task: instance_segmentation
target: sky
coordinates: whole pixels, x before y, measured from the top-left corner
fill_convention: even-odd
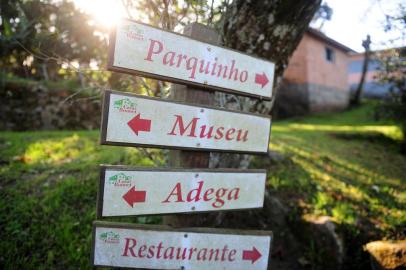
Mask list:
[[[399,31],[393,31],[390,33],[385,33],[384,28],[385,14],[396,14],[400,3],[405,2],[405,0],[324,0],[333,10],[332,20],[326,22],[321,30],[328,36],[358,52],[364,51],[361,40],[365,39],[367,34],[370,34],[372,42],[371,47],[374,50],[392,47],[406,46],[405,38],[394,43],[389,43],[389,41],[402,35]],[[91,14],[95,22],[111,28],[120,18],[126,17],[126,12],[122,5],[122,0],[73,0],[79,8]]]
[[[367,34],[371,34],[371,48],[374,50],[390,47],[397,47],[406,45],[405,39],[399,40],[392,45],[389,41],[401,36],[400,31],[394,31],[390,33],[385,33],[384,28],[385,18],[385,14],[395,15],[398,12],[400,3],[406,4],[404,0],[326,0],[327,4],[333,9],[333,13],[331,21],[327,21],[323,26],[322,30],[326,35],[351,48],[359,52],[364,51],[361,40],[365,39]]]

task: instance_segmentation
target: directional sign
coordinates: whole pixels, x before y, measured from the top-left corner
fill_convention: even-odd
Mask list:
[[[94,266],[127,267],[131,268],[152,269],[217,270],[266,270],[267,268],[272,237],[272,231],[245,231],[214,229],[191,229],[177,230],[164,226],[148,226],[102,222],[95,222],[93,228],[94,243],[93,244],[92,258]]]
[[[259,208],[263,206],[266,175],[266,170],[218,170],[190,169],[186,170],[176,169],[131,168],[120,166],[101,166],[98,207],[98,217],[174,213],[230,210],[237,209]]]
[[[189,37],[155,28],[151,26],[128,20],[124,20],[117,28],[110,40],[111,45],[108,69],[118,71],[180,83],[211,89],[267,99],[271,99],[275,64],[271,62],[257,58],[232,50],[195,40]]]
[[[204,107],[199,107],[147,97],[110,91],[106,91],[104,97],[101,138],[101,144],[132,146],[138,146],[183,149],[192,149],[218,151],[254,153],[264,153],[268,150],[271,122],[270,118],[259,115]]]

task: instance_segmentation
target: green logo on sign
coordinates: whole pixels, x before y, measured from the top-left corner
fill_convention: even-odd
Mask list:
[[[138,40],[144,40],[144,32],[139,26],[132,24],[128,24],[130,25],[124,25],[122,28],[126,34],[126,35],[129,39]]]
[[[136,103],[131,101],[129,98],[123,98],[125,99],[121,99],[114,102],[114,108],[119,110],[121,112],[128,112],[135,113],[136,109]]]
[[[99,238],[106,243],[111,243],[115,244],[119,243],[120,239],[120,238],[119,234],[115,233],[112,231],[108,232],[105,232],[100,234]]]
[[[109,183],[115,186],[126,187],[131,186],[131,176],[128,176],[123,173],[119,173],[115,175],[114,175],[109,178]]]

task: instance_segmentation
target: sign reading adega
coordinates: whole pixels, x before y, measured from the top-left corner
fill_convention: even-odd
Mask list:
[[[104,96],[101,138],[101,144],[132,146],[138,146],[183,149],[194,149],[214,151],[253,153],[264,153],[268,151],[271,123],[270,117],[247,113],[196,106],[141,96],[110,91],[106,91]]]
[[[109,61],[108,69],[121,72],[133,73],[144,76],[216,90],[235,93],[243,95],[257,97],[269,100],[272,96],[272,92],[274,72],[274,63],[250,56],[236,51],[198,41],[189,37],[166,31],[140,23],[124,19],[117,27],[115,33],[111,35]]]
[[[272,237],[272,231],[246,231],[214,229],[174,229],[164,226],[147,226],[105,222],[95,222],[93,229],[93,242],[92,261],[95,266],[124,267],[147,269],[176,269],[205,270],[210,269],[217,270],[267,270]]]
[[[266,170],[196,169],[166,169],[134,168],[122,166],[101,166],[98,207],[98,217],[175,213],[211,211],[219,211],[237,209],[259,208],[263,206],[266,175]]]

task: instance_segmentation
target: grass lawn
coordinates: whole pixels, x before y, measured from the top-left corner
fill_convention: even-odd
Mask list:
[[[406,158],[399,154],[397,142],[402,135],[399,129],[391,123],[373,120],[373,105],[367,105],[359,109],[341,113],[333,113],[273,123],[270,149],[282,153],[285,157],[278,162],[266,163],[263,157],[255,159],[252,166],[261,168],[266,164],[268,171],[268,186],[272,194],[281,197],[291,208],[300,209],[297,213],[303,218],[320,215],[330,215],[350,233],[350,238],[366,231],[370,232],[368,240],[404,237],[402,230],[406,225]],[[103,146],[98,145],[99,131],[56,131],[52,132],[0,132],[0,226],[1,230],[0,255],[0,269],[90,269],[91,224],[95,218],[98,175],[98,164],[116,164],[146,166],[156,166],[165,164],[161,150],[147,150],[154,161],[146,157],[144,149]],[[123,218],[109,220],[145,223],[160,223],[160,218],[155,217]]]

